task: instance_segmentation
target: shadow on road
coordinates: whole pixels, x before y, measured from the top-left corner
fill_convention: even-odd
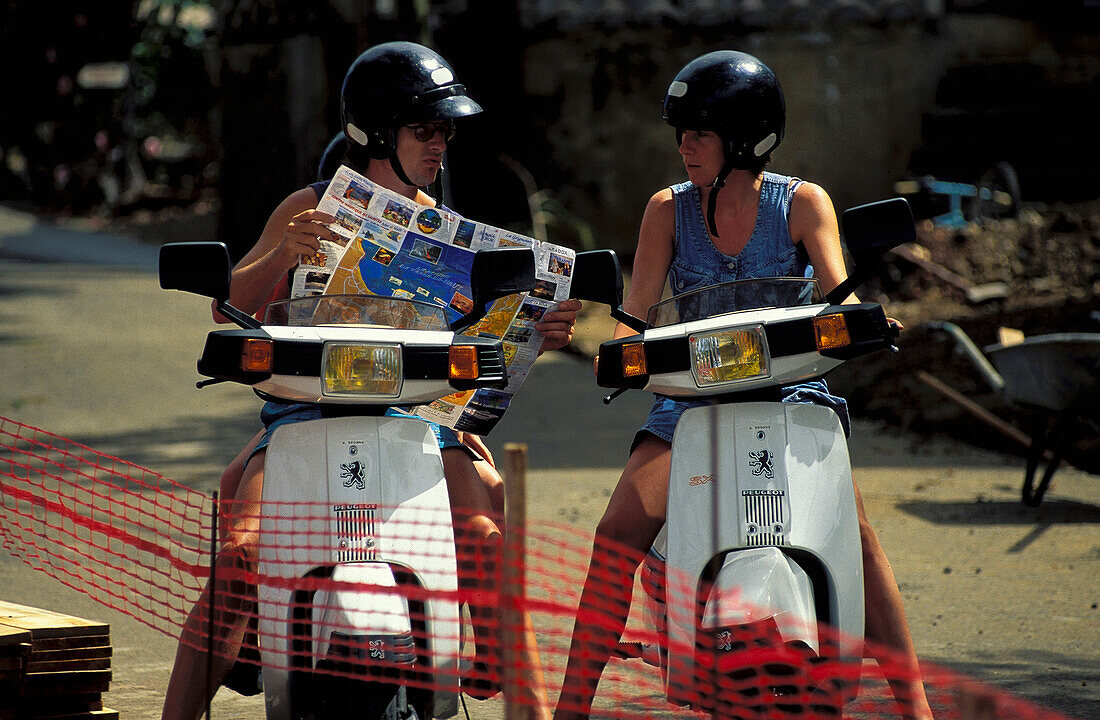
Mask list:
[[[216,488],[221,471],[236,455],[260,428],[257,412],[229,414],[215,419],[191,416],[178,419],[169,427],[158,427],[119,434],[82,434],[71,439],[96,451],[154,471],[177,483],[205,492]]]
[[[538,361],[512,401],[506,414],[487,438],[491,450],[496,454],[506,442],[519,442],[528,444],[530,466],[535,469],[622,468],[626,461],[631,440],[645,419],[652,401],[652,394],[638,391],[625,393],[608,406],[602,400],[610,391],[596,386],[591,361],[555,352],[553,357]]]
[[[992,526],[1009,526],[1032,527],[1027,533],[1007,549],[1007,554],[1018,554],[1040,539],[1047,530],[1056,525],[1087,524],[1100,523],[1100,506],[1075,501],[1054,499],[1045,501],[1039,508],[1031,508],[1018,501],[1002,501],[940,502],[918,501],[899,503],[896,507],[901,511],[921,518],[928,522],[940,525]]]
[[[945,662],[942,666],[960,674],[989,683],[1014,695],[1026,697],[1030,701],[1046,708],[1081,718],[1100,718],[1100,702],[1097,698],[1096,687],[1100,682],[1100,674],[1090,658],[1063,654],[1039,649],[995,653],[981,652],[972,655],[970,660]]]
[[[974,526],[991,525],[1038,525],[1100,523],[1100,506],[1069,500],[1048,499],[1039,508],[1031,508],[1018,501],[992,501],[980,500],[960,502],[909,501],[900,503],[896,506],[899,510],[936,524],[953,524]]]

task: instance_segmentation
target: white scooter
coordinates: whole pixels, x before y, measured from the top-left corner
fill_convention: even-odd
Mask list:
[[[600,345],[597,383],[617,390],[641,389],[685,400],[706,399],[714,403],[685,411],[673,437],[666,523],[642,567],[642,583],[647,593],[647,621],[660,640],[655,646],[621,643],[620,655],[642,658],[661,668],[666,700],[723,718],[837,716],[857,691],[864,633],[864,598],[860,535],[845,433],[835,412],[824,406],[778,402],[781,387],[821,377],[847,360],[893,345],[897,334],[878,303],[840,305],[881,253],[915,237],[913,218],[905,200],[891,200],[851,209],[843,215],[844,238],[858,273],[824,298],[814,279],[784,278],[739,281],[704,288],[658,303],[644,322],[622,311],[622,281],[615,255],[578,259],[572,286],[575,297],[610,304],[614,317],[641,333]]]
[[[384,417],[386,407],[421,405],[462,390],[508,384],[501,340],[458,336],[483,316],[487,302],[534,287],[534,258],[529,249],[489,250],[475,255],[471,280],[474,310],[451,325],[444,308],[420,301],[357,295],[315,296],[271,304],[262,324],[228,304],[231,260],[221,243],[175,243],[161,247],[160,286],[215,298],[218,310],[242,328],[210,332],[198,369],[205,376],[250,385],[261,397],[321,404],[325,418],[278,427],[267,450],[258,567],[258,632],[267,718],[274,720],[337,718],[446,718],[456,714],[461,633],[453,527],[440,453],[432,430],[418,417]]]

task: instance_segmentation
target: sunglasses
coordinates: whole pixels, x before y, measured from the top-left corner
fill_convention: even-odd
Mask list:
[[[413,130],[415,139],[422,143],[426,143],[432,140],[437,133],[442,133],[445,142],[450,143],[453,139],[456,133],[456,129],[453,121],[445,121],[447,122],[428,124],[412,124],[404,126]]]

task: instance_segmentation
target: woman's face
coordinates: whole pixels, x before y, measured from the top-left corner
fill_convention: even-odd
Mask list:
[[[690,180],[693,184],[701,187],[709,185],[716,179],[724,164],[723,142],[719,135],[711,131],[683,130],[679,150]]]

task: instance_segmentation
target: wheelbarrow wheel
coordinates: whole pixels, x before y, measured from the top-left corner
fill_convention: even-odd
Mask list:
[[[1022,205],[1019,182],[1016,171],[1009,163],[1001,161],[984,173],[978,184],[978,195],[974,199],[972,208],[971,219],[991,218],[995,219],[1013,217],[1019,213]]]

